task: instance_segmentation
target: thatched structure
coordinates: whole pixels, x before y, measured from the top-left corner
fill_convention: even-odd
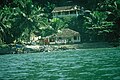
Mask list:
[[[57,33],[47,37],[48,39],[49,37],[49,43],[51,43],[51,42],[55,44],[56,43],[77,43],[81,42],[80,33],[71,29],[67,28],[65,29],[60,30],[58,33]]]
[[[80,36],[79,32],[75,31],[71,29],[67,28],[68,29],[63,29],[55,35],[57,36],[55,37],[62,37],[62,38],[66,37],[67,38],[76,36]]]

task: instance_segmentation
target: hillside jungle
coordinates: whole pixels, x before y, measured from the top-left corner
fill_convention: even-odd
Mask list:
[[[31,34],[34,33],[42,37],[44,37],[58,32],[58,30],[60,30],[64,28],[69,28],[79,32],[81,36],[82,43],[91,42],[104,42],[115,43],[115,46],[118,46],[120,41],[120,0],[0,0],[0,44],[9,44],[16,43],[29,42]],[[55,7],[64,6],[70,6],[72,5],[77,5],[81,7],[80,13],[78,17],[71,17],[57,18],[53,18],[52,11]],[[85,12],[87,9],[89,12],[90,13]]]

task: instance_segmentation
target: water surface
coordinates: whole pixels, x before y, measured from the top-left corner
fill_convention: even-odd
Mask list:
[[[105,49],[90,49],[72,50],[66,51],[48,52],[39,53],[21,54],[14,54],[4,55],[0,55],[0,80],[120,80],[120,50],[118,49],[112,48],[114,49],[107,49],[103,48]]]

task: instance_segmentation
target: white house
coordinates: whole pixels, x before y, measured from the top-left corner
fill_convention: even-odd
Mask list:
[[[80,11],[80,6],[74,5],[76,6],[65,6],[59,7],[55,7],[52,12],[54,18],[55,17],[59,17],[72,16],[78,16]]]
[[[80,43],[81,41],[80,33],[71,29],[67,28],[65,29],[63,29],[57,33],[47,37],[47,38],[49,42],[49,44],[61,44],[74,43]]]

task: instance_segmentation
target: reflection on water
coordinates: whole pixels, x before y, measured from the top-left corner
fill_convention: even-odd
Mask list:
[[[24,54],[19,54],[1,55],[0,58],[0,80],[120,80],[120,50],[118,49],[92,49],[86,50],[88,49],[82,49],[84,50],[79,50],[55,52],[42,53]]]

